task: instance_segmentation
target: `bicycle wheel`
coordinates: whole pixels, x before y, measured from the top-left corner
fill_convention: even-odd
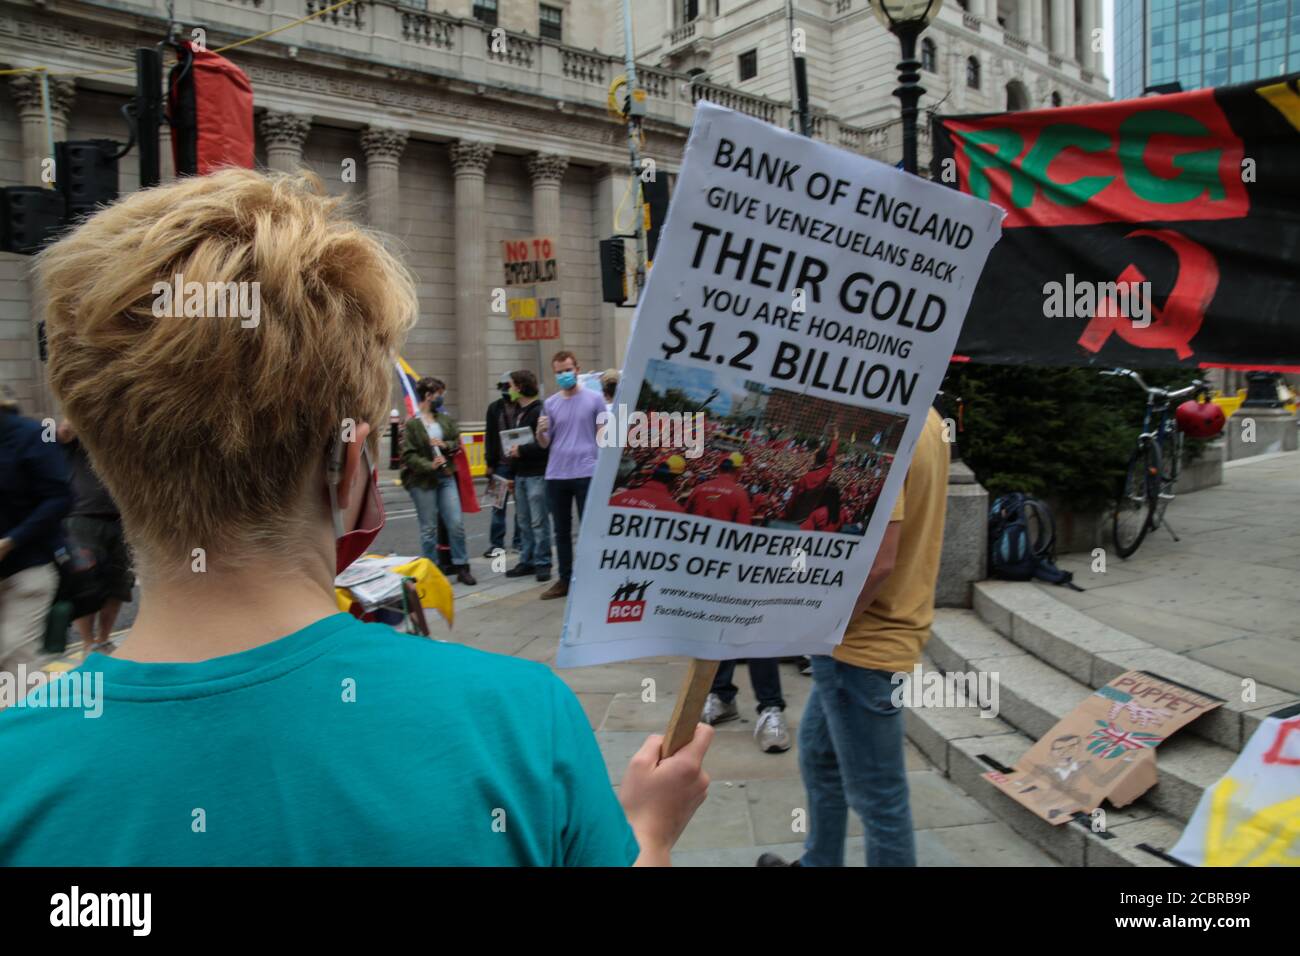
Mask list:
[[[1113,514],[1113,535],[1117,553],[1125,560],[1137,550],[1150,527],[1157,496],[1153,488],[1158,490],[1161,471],[1159,449],[1153,442],[1146,442],[1133,452],[1117,497]]]

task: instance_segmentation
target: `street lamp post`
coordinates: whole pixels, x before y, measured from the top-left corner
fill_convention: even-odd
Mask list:
[[[903,169],[915,175],[918,171],[917,115],[920,97],[926,90],[919,84],[921,63],[916,57],[916,40],[938,13],[943,0],[873,0],[874,11],[882,24],[899,38],[902,58],[898,65],[900,85],[893,91],[901,104],[903,139]]]

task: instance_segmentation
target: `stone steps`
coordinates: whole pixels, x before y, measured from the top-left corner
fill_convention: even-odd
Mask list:
[[[1098,621],[1060,601],[1034,584],[984,580],[973,588],[974,611],[997,635],[1007,640],[1014,648],[1001,647],[1006,655],[1028,654],[1090,689],[1097,689],[1128,669],[1144,670],[1226,700],[1222,706],[1179,730],[1179,736],[1191,734],[1237,753],[1266,716],[1296,699],[1294,694],[1260,683],[1253,685],[1253,700],[1243,701],[1243,678],[1150,644]],[[959,644],[975,654],[981,652],[981,644]],[[939,611],[936,620],[949,612]]]
[[[1142,799],[1123,809],[1106,808],[1106,832],[1094,832],[1087,817],[1058,825],[1049,824],[997,790],[981,776],[989,770],[1012,766],[1035,742],[1000,718],[981,718],[975,709],[938,709],[908,708],[905,712],[908,737],[950,780],[1013,830],[1065,866],[1172,866],[1159,856],[1140,848],[1143,843],[1165,852],[1177,841],[1183,826]]]
[[[1139,845],[1166,851],[1175,843],[1205,790],[1225,774],[1243,745],[1263,718],[1294,699],[1285,692],[1262,685],[1255,687],[1255,700],[1242,702],[1242,679],[1151,645],[1090,618],[1030,584],[988,581],[974,585],[975,610],[938,609],[926,653],[926,667],[944,671],[982,671],[998,673],[999,716],[982,718],[976,708],[906,709],[907,734],[936,766],[990,812],[1065,865],[1112,866],[1166,866],[1170,863]],[[1227,700],[1223,706],[1189,724],[1156,750],[1159,782],[1132,805],[1118,810],[1105,804],[1105,832],[1094,832],[1087,817],[1056,826],[1048,824],[982,779],[985,771],[1012,767],[1033,744],[1092,691],[1128,669],[1144,669]]]

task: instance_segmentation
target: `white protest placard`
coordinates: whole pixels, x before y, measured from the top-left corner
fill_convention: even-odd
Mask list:
[[[711,660],[827,653],[839,642],[874,558],[921,429],[952,354],[976,282],[1001,229],[1002,211],[989,203],[708,103],[699,104],[653,270],[636,314],[610,428],[622,447],[602,447],[588,493],[557,664],[574,667],[663,654]]]

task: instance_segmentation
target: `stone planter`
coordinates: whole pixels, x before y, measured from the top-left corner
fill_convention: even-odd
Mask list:
[[[1045,499],[1051,509],[1056,523],[1057,553],[1088,552],[1098,547],[1109,547],[1112,542],[1112,519],[1110,506],[1091,512],[1074,511],[1066,502],[1048,495]],[[1200,456],[1194,462],[1184,462],[1175,491],[1179,496],[1222,483],[1223,466],[1226,455],[1226,444],[1222,438],[1206,443]]]
[[[987,576],[987,526],[989,499],[987,491],[977,482],[971,469],[960,460],[950,463],[949,481],[940,569],[936,585],[936,607],[970,607],[972,603],[972,585]]]

